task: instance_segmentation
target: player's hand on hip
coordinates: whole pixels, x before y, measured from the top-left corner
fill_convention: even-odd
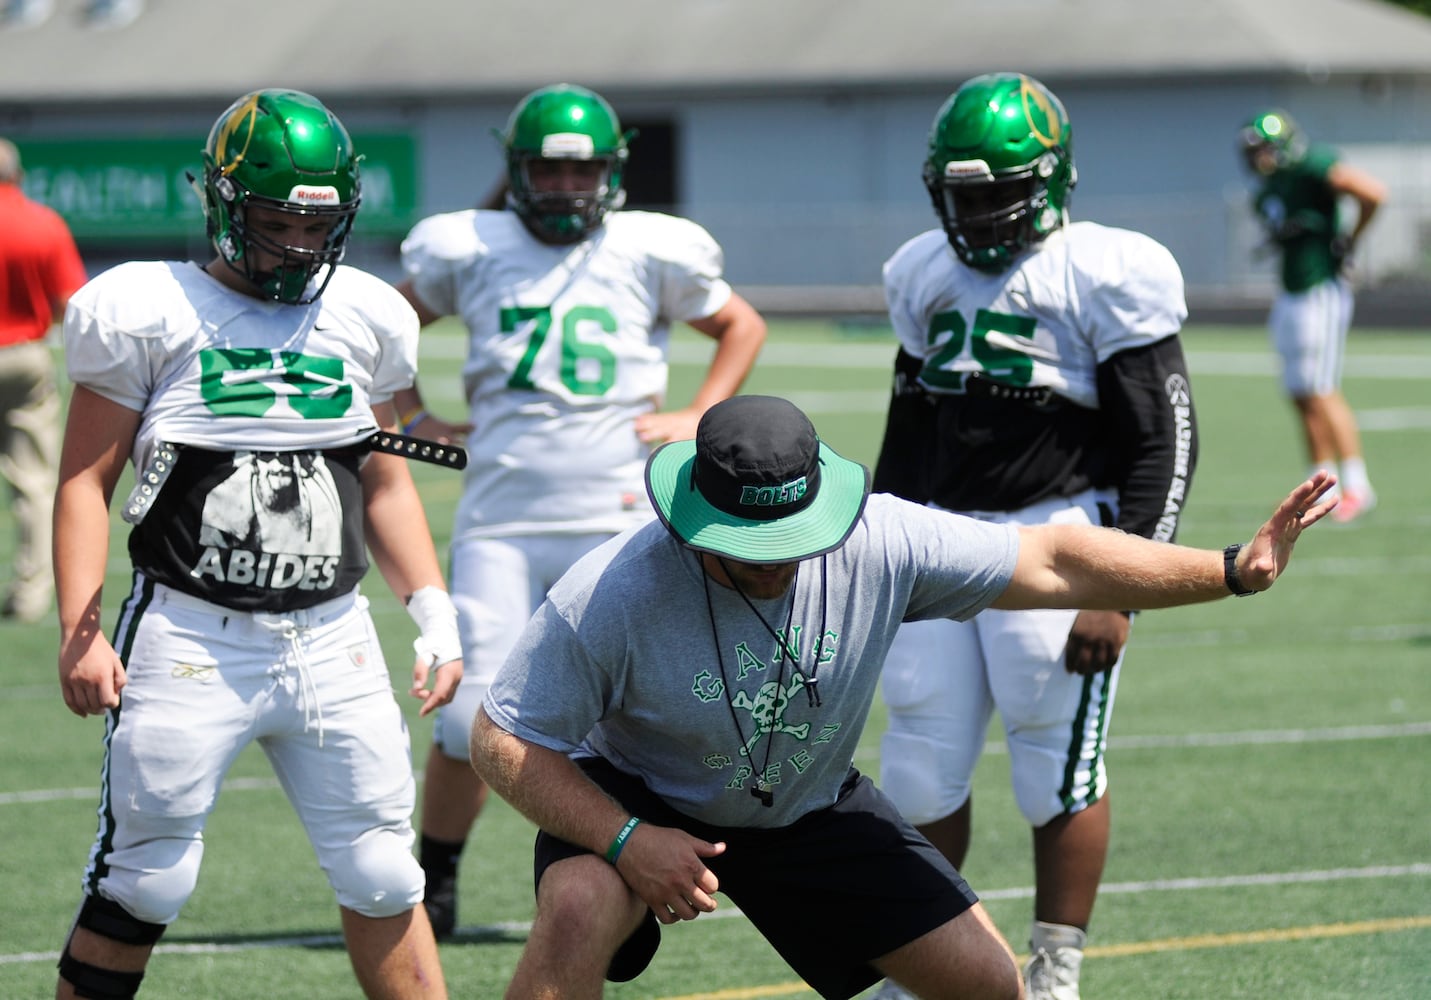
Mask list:
[[[413,673],[413,684],[410,690],[412,696],[421,699],[423,703],[419,710],[419,717],[427,715],[436,709],[451,702],[461,681],[463,673],[463,663],[461,659],[450,660],[435,667],[431,666],[429,659],[420,656],[415,663]]]
[[[1337,483],[1336,477],[1325,471],[1319,471],[1294,489],[1281,503],[1237,556],[1237,576],[1244,586],[1259,591],[1268,589],[1287,566],[1294,547],[1302,532],[1322,519],[1337,506],[1338,498],[1326,496]]]
[[[630,838],[617,858],[616,867],[627,883],[650,907],[659,921],[667,924],[693,919],[701,913],[714,911],[718,906],[712,895],[719,887],[718,879],[705,865],[701,858],[717,856],[725,852],[726,844],[706,842],[675,828],[642,823],[631,832]]]
[[[1068,673],[1087,676],[1109,670],[1115,665],[1129,635],[1130,621],[1125,613],[1118,611],[1084,611],[1079,612],[1075,620],[1066,645],[1065,667]]]
[[[648,413],[635,418],[635,426],[638,437],[644,444],[655,445],[671,441],[694,439],[702,412],[691,408]]]
[[[59,678],[63,700],[71,712],[82,717],[101,714],[110,709],[119,707],[120,693],[127,683],[127,674],[120,658],[103,635],[96,635],[86,644],[62,642],[59,664]]]
[[[450,422],[430,414],[424,414],[420,419],[402,429],[404,433],[443,444],[454,445],[462,445],[473,429],[473,424],[465,422]]]

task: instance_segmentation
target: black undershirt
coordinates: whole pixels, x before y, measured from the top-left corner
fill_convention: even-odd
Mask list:
[[[972,394],[930,393],[917,382],[921,361],[901,350],[895,360],[895,376],[884,440],[873,478],[873,489],[955,510],[1003,511],[1020,509],[1045,499],[1072,496],[1093,487],[1115,489],[1120,497],[1116,527],[1139,535],[1172,539],[1195,465],[1197,452],[1196,420],[1187,386],[1187,368],[1178,337],[1169,337],[1149,345],[1120,352],[1097,367],[1099,409],[1088,409],[1056,395],[1043,403]]]

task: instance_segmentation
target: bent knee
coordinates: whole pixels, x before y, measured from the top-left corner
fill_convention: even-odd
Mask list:
[[[982,906],[978,903],[939,927],[881,959],[877,964],[882,971],[926,1000],[1018,1000],[1023,996],[1022,979],[1014,953]]]
[[[543,874],[537,893],[537,919],[548,931],[568,940],[604,939],[618,945],[645,916],[648,907],[630,888],[614,867],[593,855],[579,855],[551,864]]]

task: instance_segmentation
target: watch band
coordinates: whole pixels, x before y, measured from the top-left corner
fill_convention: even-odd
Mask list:
[[[1224,569],[1224,578],[1226,586],[1232,594],[1239,597],[1252,595],[1259,592],[1245,587],[1240,580],[1237,573],[1236,558],[1243,547],[1243,543],[1237,543],[1226,547],[1223,551]]]

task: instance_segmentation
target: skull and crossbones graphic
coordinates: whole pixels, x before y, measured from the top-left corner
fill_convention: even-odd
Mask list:
[[[804,740],[808,737],[810,724],[789,725],[784,722],[783,717],[793,695],[805,686],[805,680],[802,674],[796,674],[788,687],[782,685],[778,679],[761,684],[753,699],[744,691],[737,692],[730,703],[732,707],[749,711],[756,724],[755,730],[740,750],[741,755],[748,757],[762,735],[779,732]]]

